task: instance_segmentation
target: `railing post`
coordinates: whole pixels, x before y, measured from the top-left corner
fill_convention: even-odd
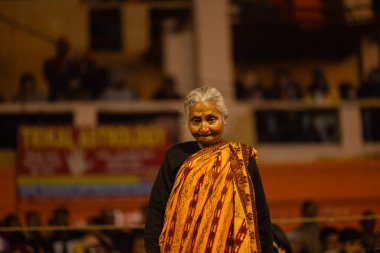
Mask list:
[[[346,103],[348,104],[342,104],[339,108],[341,142],[342,148],[345,151],[342,153],[349,155],[356,155],[361,153],[363,149],[362,126],[360,107],[358,104]]]

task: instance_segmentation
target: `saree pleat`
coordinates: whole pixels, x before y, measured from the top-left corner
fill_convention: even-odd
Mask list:
[[[159,239],[161,252],[260,252],[260,243],[258,235],[258,228],[253,185],[247,170],[249,160],[252,156],[256,157],[256,150],[249,146],[242,144],[223,141],[223,142],[201,150],[188,158],[178,171],[175,182],[166,207],[164,225]]]

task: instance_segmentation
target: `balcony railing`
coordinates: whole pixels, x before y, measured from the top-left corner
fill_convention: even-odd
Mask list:
[[[229,102],[228,106],[230,111],[229,123],[225,131],[225,138],[254,145],[260,149],[262,161],[272,162],[291,161],[314,161],[319,159],[353,157],[375,155],[380,146],[380,101],[355,101],[338,104],[306,104],[301,102],[287,103],[274,101],[270,102],[241,103]],[[156,113],[181,113],[182,107],[181,102],[142,102],[107,102],[89,103],[85,102],[67,103],[4,104],[0,106],[1,149],[16,149],[17,131],[18,126],[25,124],[32,125],[62,125],[85,126],[96,126],[100,124],[123,124],[123,121],[115,121],[115,119],[126,119],[132,114],[136,117],[151,117]],[[179,141],[192,140],[186,125],[185,120],[179,119],[178,129],[172,129],[178,133]]]

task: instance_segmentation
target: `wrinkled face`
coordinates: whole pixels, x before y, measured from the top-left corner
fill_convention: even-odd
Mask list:
[[[195,139],[199,144],[202,148],[218,143],[222,138],[224,127],[225,122],[222,115],[213,103],[205,102],[195,104],[189,113],[188,126],[191,133]]]

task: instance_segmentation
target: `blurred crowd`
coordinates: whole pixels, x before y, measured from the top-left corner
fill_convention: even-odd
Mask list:
[[[103,67],[97,64],[94,55],[89,52],[73,58],[70,54],[70,44],[67,38],[61,37],[55,42],[55,54],[44,61],[41,69],[45,80],[48,86],[48,94],[42,93],[37,87],[35,74],[31,72],[22,73],[19,79],[19,85],[18,92],[12,98],[12,102],[26,102],[45,101],[106,100],[127,101],[141,99],[140,95],[129,83],[126,70],[120,66],[114,67]],[[336,87],[330,84],[323,68],[317,67],[311,70],[309,84],[300,84],[288,68],[278,68],[273,71],[273,80],[272,84],[262,82],[258,70],[252,66],[245,66],[236,74],[235,89],[235,98],[240,101],[267,100],[298,101],[307,101],[320,102],[339,99],[346,100],[372,98],[380,98],[380,67],[374,67],[368,74],[367,78],[359,84],[353,84],[344,80]],[[160,81],[160,85],[153,92],[150,98],[154,100],[171,99],[178,99],[182,97],[177,90],[177,83],[174,77],[169,75],[164,75]],[[2,97],[0,101],[5,101]]]
[[[39,212],[35,211],[27,211],[23,220],[13,214],[6,216],[0,226],[4,228],[24,227],[30,230],[0,231],[0,252],[5,253],[93,253],[141,253],[145,252],[143,238],[143,225],[145,217],[145,209],[139,210],[143,216],[138,219],[139,226],[127,228],[117,225],[116,210],[109,208],[102,209],[97,216],[89,218],[86,225],[93,229],[81,229],[70,224],[70,213],[67,208],[61,207],[54,210],[47,224],[48,228],[53,225],[56,230],[40,229],[43,225]],[[316,202],[309,200],[302,203],[300,210],[300,216],[302,220],[297,227],[289,231],[285,231],[281,228],[281,224],[272,224],[274,247],[281,253],[363,253],[380,252],[380,229],[376,227],[376,216],[370,211],[364,211],[356,227],[336,227],[330,223],[327,225],[318,220],[318,206]]]
[[[318,222],[318,218],[319,212],[317,203],[311,200],[307,200],[302,203],[300,210],[300,215],[303,220],[298,227],[286,234],[286,240],[284,239],[290,246],[288,250],[282,252],[305,253],[361,253],[380,252],[380,229],[376,227],[377,221],[374,213],[368,210],[363,212],[357,226],[353,227],[337,227],[332,224],[323,224],[323,222]]]
[[[264,100],[287,101],[301,101],[316,104],[333,104],[341,100],[345,101],[359,99],[380,98],[380,67],[373,68],[369,73],[367,78],[359,85],[354,85],[344,80],[336,87],[330,84],[324,70],[317,67],[310,71],[310,81],[308,85],[302,85],[295,79],[290,70],[283,68],[278,68],[273,72],[273,84],[263,84],[260,78],[259,71],[253,67],[247,66],[242,69],[237,76],[235,87],[236,99],[243,102],[250,102]],[[270,109],[256,110],[256,117],[258,136],[258,142],[338,142],[340,134],[338,112],[332,108],[295,108],[294,110]],[[366,141],[376,141],[380,140],[380,133],[378,129],[378,123],[377,119],[380,111],[375,107],[363,107],[361,110],[362,116],[363,136]]]
[[[273,73],[273,84],[262,84],[258,70],[250,66],[245,66],[238,75],[235,85],[235,90],[236,98],[241,101],[264,100],[274,99],[284,101],[300,101],[327,102],[340,99],[345,100],[373,98],[380,98],[380,67],[374,67],[369,73],[367,78],[357,86],[347,81],[343,81],[338,85],[337,89],[330,84],[326,76],[324,69],[317,67],[311,70],[310,79],[310,83],[302,85],[298,82],[289,69],[285,68],[278,68]]]
[[[38,88],[35,75],[29,71],[20,75],[18,91],[10,101],[29,103],[39,101],[137,101],[143,97],[130,83],[127,70],[120,66],[106,67],[98,65],[92,53],[87,53],[79,57],[71,57],[69,53],[70,49],[70,44],[67,38],[61,37],[55,43],[55,54],[44,61],[41,67],[45,81],[48,85],[48,94],[41,92]],[[329,81],[323,68],[316,67],[310,71],[310,80],[308,84],[300,84],[288,68],[278,68],[273,71],[272,83],[263,83],[259,72],[254,66],[248,65],[237,69],[234,87],[236,101],[247,102],[264,100],[285,101],[302,101],[317,104],[334,104],[335,101],[361,99],[380,98],[380,67],[374,67],[368,74],[367,78],[357,85],[343,80],[339,85],[332,85]],[[298,108],[290,111],[266,109],[262,111],[256,110],[258,142],[338,142],[340,135],[338,125],[338,113],[321,108],[307,109]],[[173,76],[163,75],[159,81],[159,85],[153,90],[150,96],[150,100],[178,100],[183,97],[177,90],[178,83]],[[380,133],[376,119],[380,114],[380,109],[367,107],[362,109],[363,133],[365,141],[375,141],[380,140]],[[0,102],[5,100],[0,96]]]
[[[324,224],[318,218],[318,206],[316,202],[311,200],[307,200],[302,203],[300,210],[301,221],[299,225],[290,231],[284,231],[279,224],[272,224],[273,241],[274,246],[279,253],[371,253],[380,252],[380,228],[376,227],[377,220],[373,212],[369,211],[363,211],[361,218],[358,222],[357,226],[338,227],[331,224]]]
[[[56,41],[55,48],[55,55],[45,60],[42,65],[43,76],[48,86],[48,94],[45,94],[39,90],[36,81],[36,75],[31,72],[22,73],[19,79],[19,83],[18,92],[11,99],[12,102],[27,102],[48,101],[52,102],[61,101],[92,101],[101,100],[124,101],[131,101],[140,99],[140,95],[128,82],[127,70],[120,66],[110,66],[106,67],[98,65],[94,56],[89,52],[73,57],[69,54],[70,50],[70,44],[67,38],[61,37]],[[156,100],[181,98],[181,96],[176,90],[176,82],[173,77],[167,75],[163,76],[159,86],[152,94],[152,99]],[[5,101],[0,95],[0,102]]]
[[[4,231],[0,231],[0,252],[3,253],[102,253],[112,252],[117,253],[145,253],[143,241],[143,230],[142,226],[143,220],[138,227],[136,223],[134,227],[127,229],[117,225],[116,216],[116,210],[109,208],[102,209],[97,216],[89,218],[86,225],[92,229],[81,229],[81,226],[73,228],[70,222],[70,211],[66,208],[60,207],[53,210],[52,214],[47,223],[47,227],[53,227],[57,230],[47,229],[39,229],[46,225],[42,222],[40,213],[36,211],[27,211],[23,219],[14,214],[10,214],[5,217],[0,227],[9,228],[22,226],[31,230]]]

